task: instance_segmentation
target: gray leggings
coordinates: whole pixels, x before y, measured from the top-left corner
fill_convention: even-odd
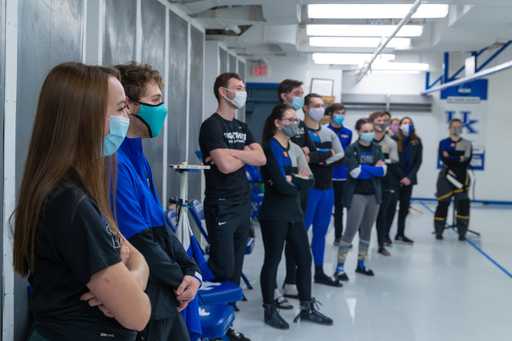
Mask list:
[[[380,205],[376,201],[375,195],[366,195],[354,194],[352,199],[351,208],[347,210],[347,220],[346,229],[341,239],[344,243],[351,244],[355,235],[360,227],[360,239],[369,242],[371,237],[371,229],[376,220]]]

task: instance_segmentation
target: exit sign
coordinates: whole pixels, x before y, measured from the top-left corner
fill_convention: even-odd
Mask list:
[[[254,69],[254,76],[266,76],[267,74],[267,66],[255,66]]]

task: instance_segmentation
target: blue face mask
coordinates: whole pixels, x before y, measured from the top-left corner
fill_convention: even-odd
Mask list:
[[[336,124],[342,124],[344,120],[345,115],[333,115],[333,122]]]
[[[290,103],[289,104],[297,110],[303,109],[302,108],[304,104],[304,98],[302,97],[293,97],[293,101]]]
[[[125,139],[129,127],[130,119],[118,116],[112,116],[109,118],[110,124],[110,133],[104,139],[103,157],[110,156],[114,154]]]
[[[368,143],[373,141],[374,137],[374,133],[373,132],[371,133],[362,133],[361,136],[361,140],[364,142]]]
[[[148,127],[150,132],[151,138],[157,137],[160,133],[168,112],[163,102],[156,105],[142,103],[132,99],[135,102],[140,104],[139,112],[136,116],[145,123]]]

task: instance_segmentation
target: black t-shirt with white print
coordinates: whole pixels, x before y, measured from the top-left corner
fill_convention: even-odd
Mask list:
[[[236,119],[229,121],[222,118],[218,113],[214,113],[212,116],[204,121],[201,126],[199,138],[199,142],[204,164],[211,164],[204,161],[209,157],[212,150],[219,149],[231,149],[244,150],[245,146],[256,142],[253,135],[246,124]],[[205,205],[220,204],[242,204],[250,201],[250,189],[244,166],[235,172],[227,174],[222,173],[216,165],[212,165],[210,170],[205,172],[206,182],[205,201]]]
[[[106,340],[135,340],[136,333],[123,327],[113,318],[107,317],[96,307],[90,307],[87,301],[80,301],[80,296],[89,291],[86,285],[94,274],[121,261],[120,254],[120,240],[104,220],[95,201],[82,190],[79,181],[67,179],[60,182],[47,198],[41,214],[42,219],[37,228],[34,271],[29,275],[29,281],[33,288],[33,292],[30,302],[30,308],[34,313],[36,331],[48,340],[71,340],[75,341]]]
[[[375,194],[375,191],[372,178],[368,179],[357,179],[356,187],[354,193],[362,195],[371,195]],[[373,166],[375,164],[373,151],[372,144],[368,146],[359,145],[361,151],[360,160],[358,160],[360,165],[365,164]]]

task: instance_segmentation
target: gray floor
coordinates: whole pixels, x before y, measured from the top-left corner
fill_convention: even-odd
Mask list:
[[[483,233],[481,237],[469,235],[468,242],[458,242],[456,232],[445,230],[445,239],[437,242],[431,233],[433,229],[433,213],[429,210],[435,210],[435,202],[413,202],[412,206],[424,214],[414,212],[408,217],[406,235],[415,241],[414,245],[394,245],[390,250],[392,257],[384,257],[376,253],[376,235],[373,231],[368,265],[375,271],[375,277],[369,278],[355,273],[357,254],[353,251],[349,253],[346,266],[350,281],[341,288],[332,288],[317,284],[313,284],[313,296],[323,304],[321,312],[334,319],[334,326],[326,327],[309,324],[295,324],[291,322],[298,311],[298,301],[291,300],[296,309],[292,311],[282,311],[282,316],[292,325],[289,331],[276,330],[264,324],[259,278],[264,252],[259,226],[256,226],[257,241],[254,253],[245,257],[244,272],[251,280],[254,290],[243,290],[249,301],[238,304],[241,310],[236,316],[235,327],[254,341],[265,340],[380,340],[406,341],[455,340],[512,340],[512,318],[510,312],[512,305],[512,278],[478,250],[479,248],[508,272],[512,272],[512,249],[510,245],[512,238],[512,207],[472,205],[471,228]],[[332,245],[334,235],[332,228],[328,231],[324,269],[334,272],[337,248]],[[284,265],[282,261],[277,281],[282,284],[284,277]]]

